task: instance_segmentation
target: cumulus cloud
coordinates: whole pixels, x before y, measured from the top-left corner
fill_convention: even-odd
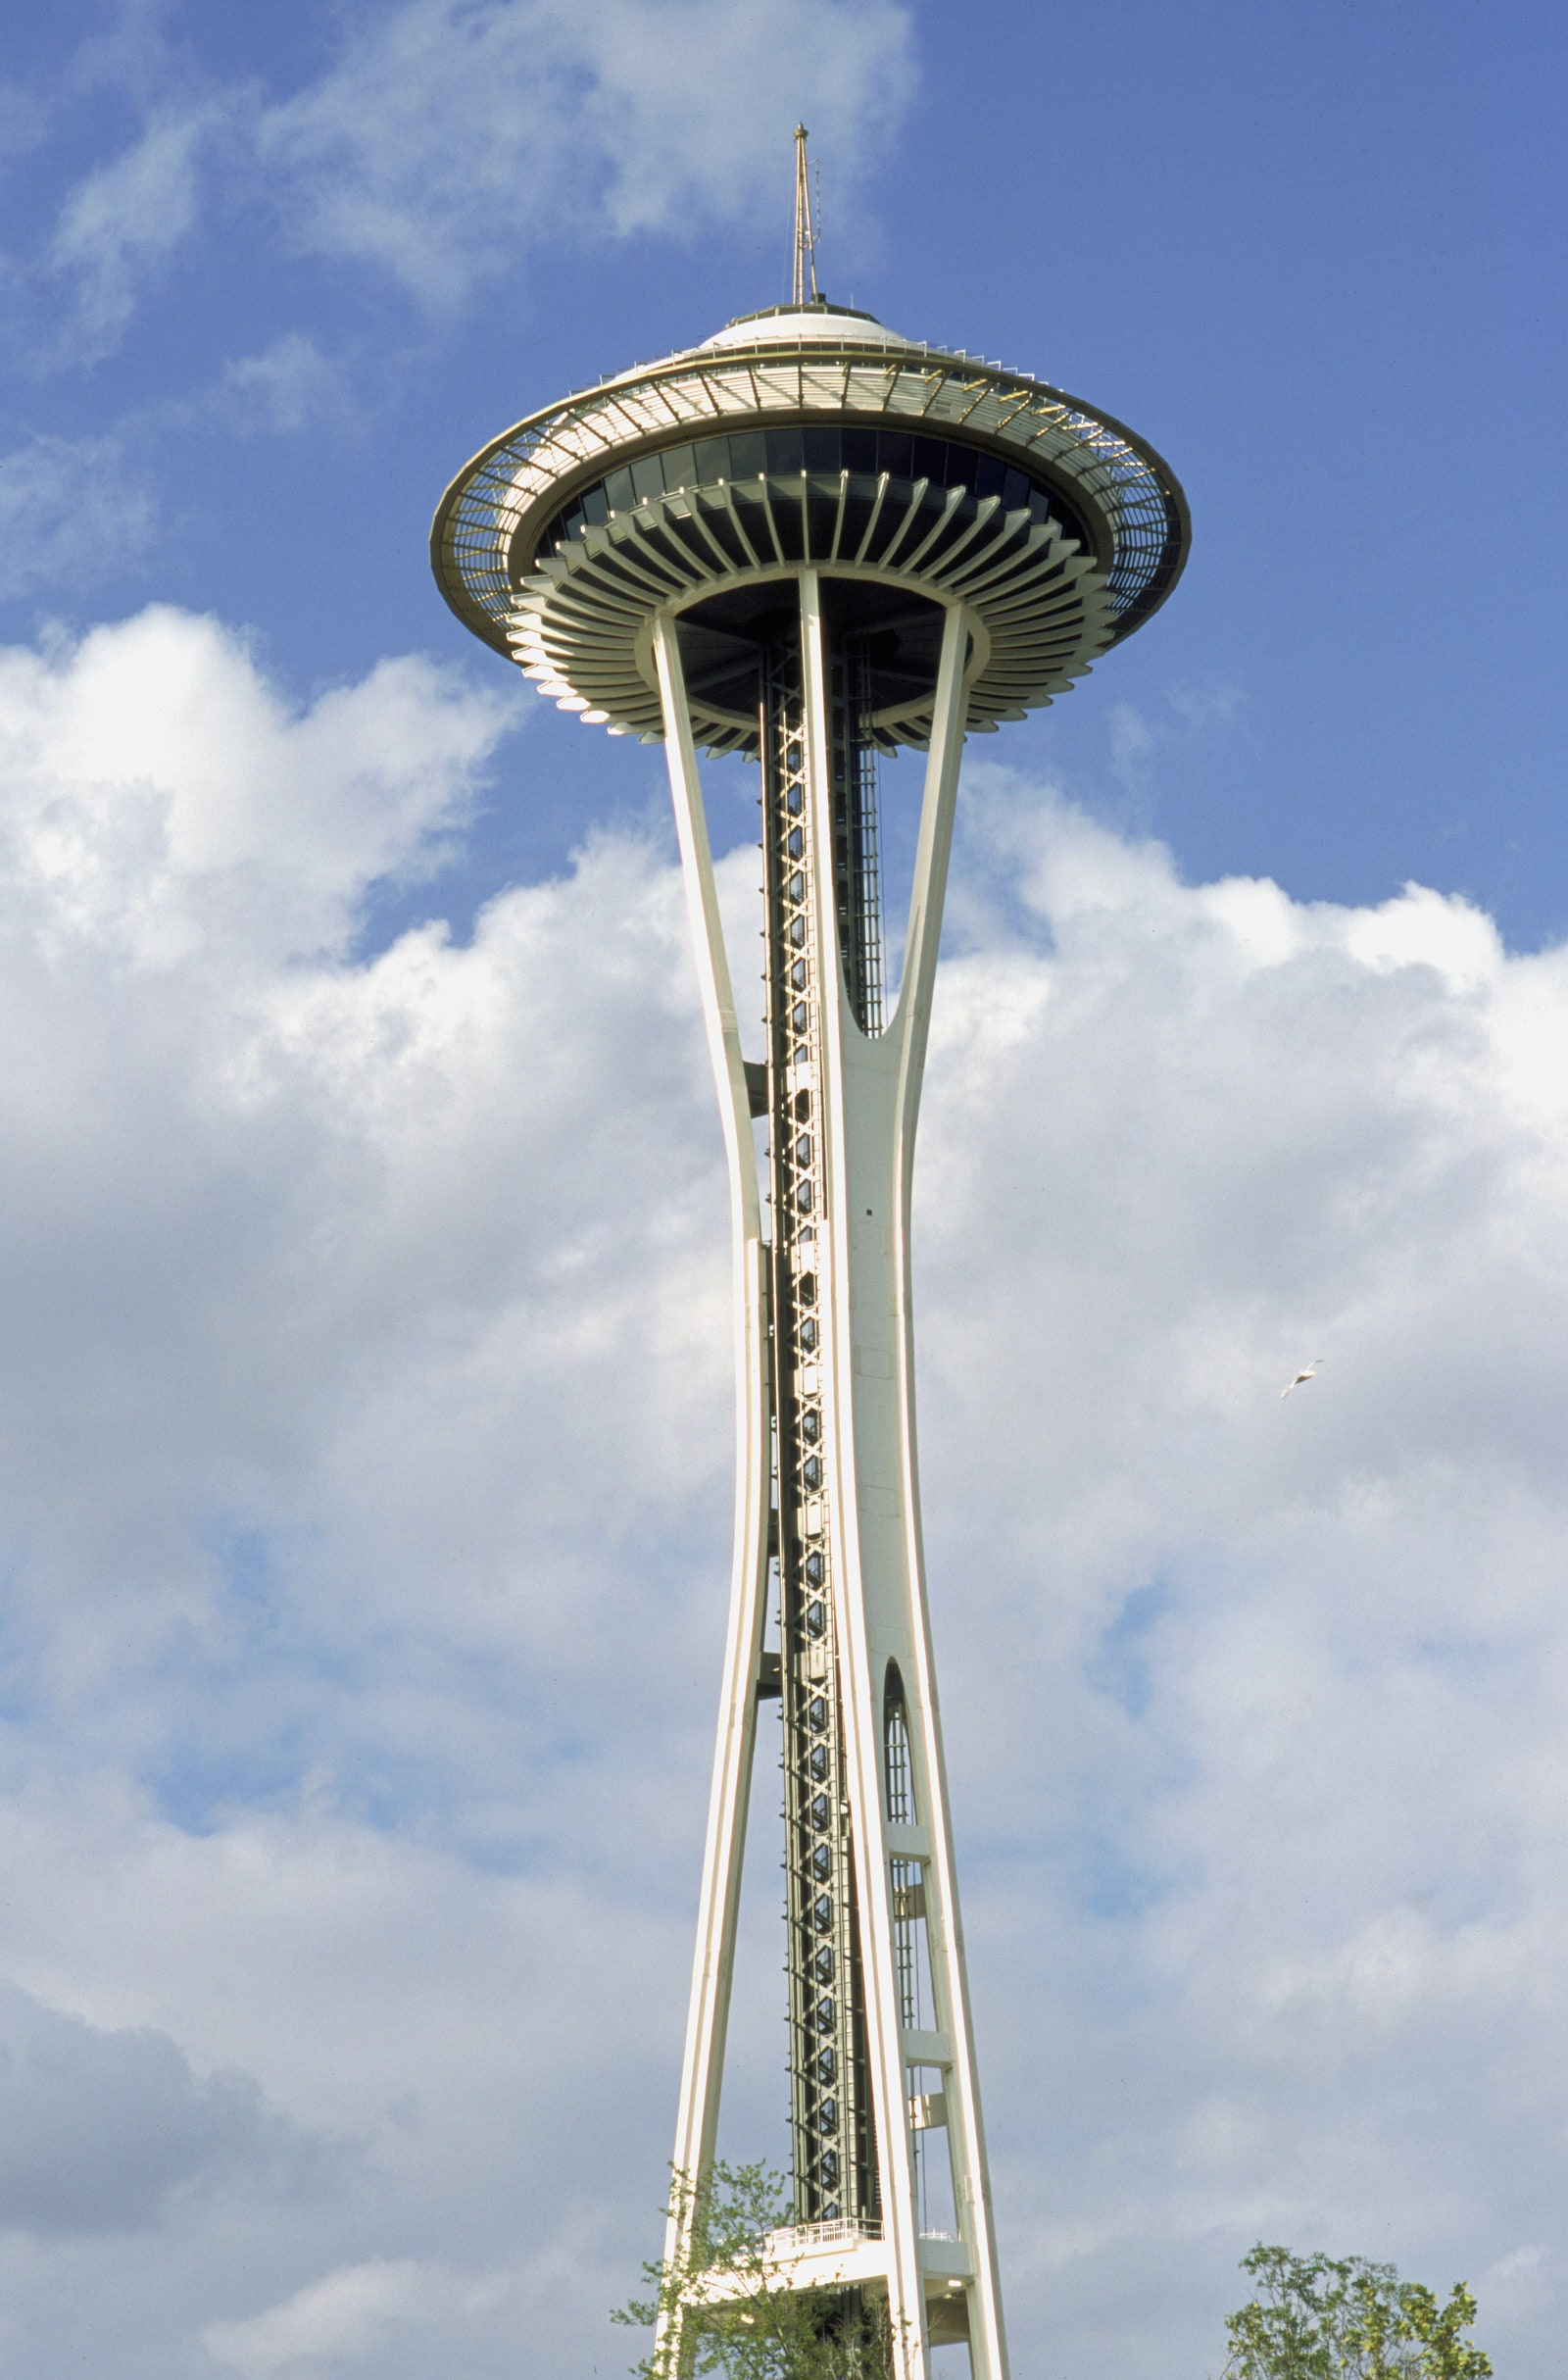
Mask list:
[[[368,883],[428,865],[469,810],[478,772],[511,715],[507,700],[414,658],[380,665],[357,687],[328,690],[302,711],[268,684],[241,639],[211,620],[154,606],[133,620],[38,652],[18,647],[0,656],[0,759],[9,797],[1,825],[15,928],[21,936],[77,935],[78,947],[110,945],[132,967],[157,968],[195,949],[232,968],[252,953],[274,965],[284,955],[343,944]]]
[[[885,137],[910,93],[909,16],[888,0],[851,7],[838,0],[505,0],[459,8],[452,0],[409,0],[352,32],[339,61],[319,81],[264,118],[261,153],[281,176],[286,205],[306,244],[380,267],[428,303],[451,305],[547,226],[557,231],[647,232],[751,214],[765,193],[776,209],[788,178],[788,131],[804,111],[834,160],[841,189]],[[737,89],[753,95],[744,110],[732,104]]]
[[[1568,1183],[1568,1090],[1549,1050],[1568,991],[1564,954],[1510,958],[1474,909],[1416,887],[1368,912],[1295,904],[1269,883],[1183,886],[1159,849],[1135,847],[977,769],[965,898],[975,949],[947,967],[931,1061],[938,1091],[925,1156],[922,1250],[940,1300],[924,1321],[926,1458],[939,1595],[956,1614],[957,1740],[990,1842],[971,1886],[1022,1990],[996,1999],[1010,2049],[1000,2155],[1019,2179],[1014,2252],[1047,2303],[1103,2326],[1123,2368],[1154,2367],[1174,2263],[1227,2262],[1242,2233],[1356,2244],[1459,2273],[1529,2241],[1562,2180],[1524,2110],[1568,1945],[1543,1877],[1562,1856],[1564,1750],[1561,1202]],[[1134,2236],[1168,2241],[1135,2292],[1121,2281]],[[1052,2182],[1032,2144],[1049,2128],[1079,2143]],[[1019,2029],[1029,2004],[1078,2009],[1059,2030]],[[1285,1404],[1283,1382],[1319,1352],[1322,1376]]]
[[[291,2138],[287,2127],[265,2114],[255,2083],[238,2073],[199,2080],[176,2044],[156,2030],[107,2030],[50,2008],[11,1985],[0,1983],[0,2228],[48,2234],[95,2233],[139,2227],[153,2221],[175,2186],[220,2182],[242,2171],[295,2159],[304,2144]]]
[[[0,1545],[6,1567],[0,1895],[16,1986],[105,2036],[105,2106],[163,2089],[188,2188],[125,2154],[157,2229],[0,2242],[12,2352],[29,2370],[424,2373],[442,2321],[473,2375],[617,2365],[603,2318],[651,2246],[672,2108],[727,1561],[729,1346],[722,1170],[674,871],[657,837],[602,836],[557,880],[503,890],[464,945],[428,926],[367,954],[354,938],[368,884],[430,864],[485,769],[534,766],[503,709],[411,661],[301,709],[231,633],[167,610],[0,668]],[[922,1127],[916,1274],[930,1570],[1011,2320],[1062,2369],[1212,2370],[1236,2256],[1262,2231],[1479,2282],[1498,2367],[1546,2380],[1562,2309],[1565,1675],[1563,1466],[1568,954],[1510,955],[1474,908],[1419,887],[1362,911],[1298,903],[1270,883],[1183,884],[1167,857],[980,763],[970,768]],[[236,2100],[192,2077],[242,2070],[281,2121],[359,2144],[309,2194],[201,2186]],[[781,2098],[776,1917],[765,1910],[735,2073],[733,2147],[774,2146]],[[738,932],[756,867],[749,849],[724,864]],[[1320,1353],[1322,1377],[1283,1404],[1284,1380]]]
[[[157,609],[69,646],[0,655],[0,971],[15,998],[5,1073],[35,1124],[28,1155],[16,1146],[0,1195],[14,1238],[0,1300],[0,1471],[9,1480],[0,1534],[36,1545],[48,1576],[75,1575],[73,1534],[88,1570],[172,1562],[162,1479],[190,1525],[221,1529],[222,1480],[242,1475],[281,1417],[251,1380],[225,1387],[223,1347],[250,1341],[264,1370],[270,1360],[219,1286],[241,1235],[262,1271],[295,1263],[271,1237],[264,1170],[279,1185],[300,1165],[333,1165],[331,1065],[312,1095],[320,1116],[314,1159],[297,1138],[303,1112],[276,1097],[278,1070],[319,985],[304,963],[352,940],[368,884],[430,863],[466,812],[508,707],[416,660],[390,663],[301,710],[270,686],[240,640],[211,621]],[[74,1463],[69,1441],[95,1413],[125,1433],[118,1459],[105,1440],[51,1523],[42,1517]],[[134,1189],[120,1170],[130,1142],[139,1150]],[[194,1208],[172,1185],[205,1181]],[[379,1030],[368,1013],[347,1031]]]

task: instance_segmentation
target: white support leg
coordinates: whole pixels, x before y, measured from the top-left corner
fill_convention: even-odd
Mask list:
[[[954,607],[945,627],[900,1000],[884,1033],[869,1039],[859,1032],[841,985],[832,1031],[824,1027],[823,1130],[830,1154],[838,1494],[851,1575],[840,1607],[855,1834],[862,1853],[861,1913],[869,2059],[875,2079],[886,2272],[895,2325],[913,2372],[924,2371],[926,2299],[960,2284],[975,2380],[1006,2380],[984,2144],[957,1918],[953,1858],[924,1588],[915,1446],[909,1268],[909,1195],[914,1138],[962,744],[965,620]],[[952,2167],[958,2254],[921,2244],[913,2188],[914,2141],[907,2068],[914,2062],[941,2066],[946,2137]],[[934,2007],[925,2044],[909,2044],[900,2004],[890,1860],[918,1868]],[[898,1665],[907,1711],[916,1819],[897,1826],[888,1818],[883,1694],[890,1661]],[[808,573],[801,592],[808,653],[821,653],[816,592]]]
[[[973,2266],[967,2306],[972,2380],[1006,2380],[1007,2365],[992,2205],[955,1869],[947,1785],[926,1599],[919,1505],[909,1231],[914,1145],[963,738],[962,619],[955,609],[947,621],[899,1006],[888,1032],[899,1044],[899,1088],[897,1101],[895,1273],[902,1329],[899,1367],[906,1574],[910,1584],[912,1674],[905,1672],[917,1801],[929,1840],[926,1890],[930,1960],[939,2031],[947,2033],[951,2055],[944,2089],[957,2223]]]
[[[721,1706],[701,1891],[698,1933],[674,2155],[677,2188],[696,2189],[706,2177],[714,2153],[757,1722],[758,1680],[765,1612],[769,1466],[766,1378],[766,1284],[750,1106],[674,623],[665,619],[656,628],[656,652],[665,726],[665,746],[709,1044],[717,1087],[730,1173],[736,1292],[737,1467],[733,1568]],[[672,2218],[665,2259],[680,2261],[687,2244]]]

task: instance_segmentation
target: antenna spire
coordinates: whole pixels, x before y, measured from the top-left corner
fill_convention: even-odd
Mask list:
[[[804,124],[798,124],[794,134],[797,154],[796,176],[794,256],[792,300],[797,307],[819,298],[815,260],[817,226],[812,205],[807,155],[808,130]]]

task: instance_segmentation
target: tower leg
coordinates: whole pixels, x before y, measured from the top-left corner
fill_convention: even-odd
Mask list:
[[[818,572],[798,570],[799,623],[763,657],[761,721],[769,985],[768,1101],[774,1232],[763,1247],[747,1093],[704,820],[675,624],[666,615],[655,633],[672,790],[731,1174],[737,1277],[738,1476],[734,1582],[675,2163],[689,2185],[699,2185],[712,2159],[769,1567],[768,1512],[776,1482],[790,1931],[792,2082],[798,2226],[776,2249],[781,2287],[886,2292],[896,2374],[921,2380],[933,2339],[967,2338],[974,2380],[1006,2380],[990,2201],[958,1918],[923,1575],[914,1433],[909,1231],[912,1157],[963,728],[966,620],[956,605],[946,616],[900,999],[884,1031],[867,1007],[868,954],[856,941],[846,769],[834,728],[832,635]]]
[[[672,2266],[685,2262],[690,2207],[681,2198],[705,2182],[714,2154],[755,1745],[768,1558],[770,1455],[767,1381],[767,1288],[750,1104],[675,631],[667,619],[656,629],[656,654],[666,724],[665,745],[709,1045],[718,1090],[730,1176],[736,1302],[736,1500],[732,1577],[721,1702],[701,1890],[697,1942],[673,2162],[677,2182],[664,2255]]]

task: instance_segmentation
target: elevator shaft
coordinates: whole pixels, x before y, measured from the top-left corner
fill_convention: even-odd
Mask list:
[[[881,1024],[881,960],[876,863],[874,755],[863,732],[858,661],[852,644],[832,657],[832,837],[824,850],[808,791],[808,745],[800,635],[784,631],[766,647],[760,663],[772,1215],[772,1404],[781,1664],[793,2161],[797,2221],[879,2221],[881,2201],[870,2104],[856,1855],[845,1777],[845,1730],[836,1611],[842,1562],[826,1454],[819,1285],[824,1215],[820,1099],[821,1003],[837,999],[840,972],[861,1029]],[[819,949],[816,921],[829,908],[838,924],[838,949]],[[816,898],[823,874],[833,881],[831,905]]]

